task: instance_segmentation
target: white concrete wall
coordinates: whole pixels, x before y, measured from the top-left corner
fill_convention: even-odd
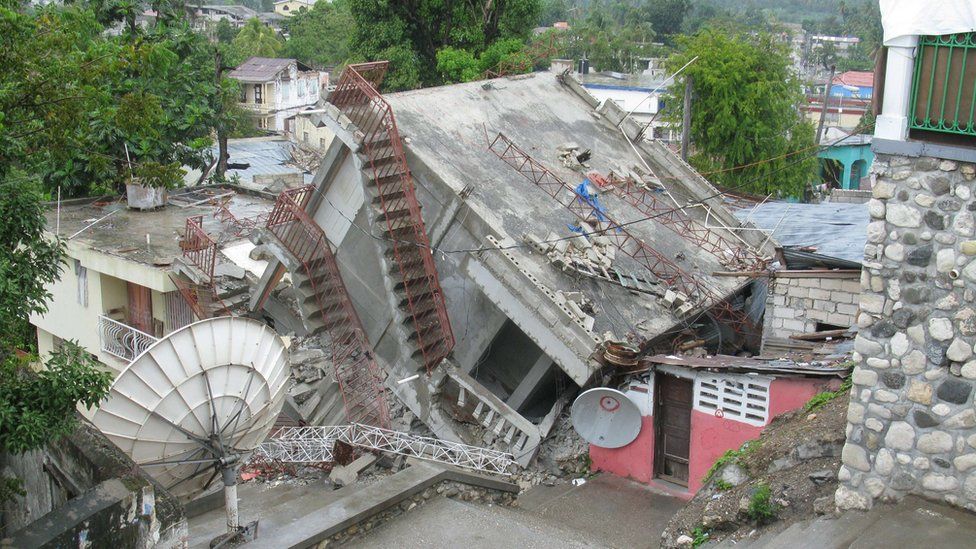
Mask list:
[[[324,231],[331,243],[336,247],[342,242],[351,225],[350,220],[354,219],[363,204],[364,196],[363,184],[359,174],[352,155],[348,155],[344,160],[335,178],[326,193],[321,205],[314,215],[314,219]]]
[[[32,315],[30,321],[38,330],[38,351],[43,359],[54,347],[53,337],[75,341],[104,364],[116,370],[121,369],[126,363],[111,355],[102,352],[98,328],[99,317],[111,309],[128,307],[126,280],[149,287],[152,291],[153,317],[165,322],[166,306],[163,292],[175,290],[165,271],[77,246],[69,246],[67,263],[60,279],[46,288],[52,296],[48,303],[48,312],[43,315]],[[78,301],[79,278],[75,273],[75,259],[88,269],[87,275],[88,297],[87,306]]]

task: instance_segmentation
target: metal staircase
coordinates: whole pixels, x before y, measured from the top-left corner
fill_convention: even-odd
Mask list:
[[[382,227],[383,252],[381,257],[385,274],[391,278],[397,308],[400,312],[414,358],[421,362],[429,374],[452,351],[454,340],[429,242],[392,109],[377,90],[387,69],[386,61],[347,66],[329,100],[355,124],[362,139],[362,146],[358,154],[362,164],[367,206],[374,227]]]
[[[267,232],[275,238],[290,256],[293,285],[298,292],[299,306],[309,332],[328,337],[336,379],[342,396],[346,417],[349,422],[384,427],[389,427],[389,415],[383,392],[380,369],[375,360],[364,330],[341,278],[336,260],[322,229],[304,210],[315,188],[308,186],[281,192],[267,223]]]
[[[639,263],[666,285],[684,294],[684,301],[691,305],[684,314],[692,313],[695,309],[708,309],[715,318],[728,324],[738,333],[744,333],[749,324],[747,317],[733,307],[729,301],[716,293],[697,277],[683,270],[665,255],[656,250],[628,231],[626,226],[616,222],[605,212],[599,211],[591,201],[577,193],[574,188],[529,155],[504,134],[500,133],[488,143],[488,149],[583,221],[597,226],[604,236],[610,239],[619,250]]]

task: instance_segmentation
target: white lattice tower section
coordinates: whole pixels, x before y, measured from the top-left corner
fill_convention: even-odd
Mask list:
[[[333,461],[332,449],[337,440],[353,446],[442,463],[468,469],[504,475],[509,475],[511,466],[515,464],[513,455],[509,453],[360,424],[351,424],[343,426],[288,427],[279,430],[275,437],[261,444],[252,454],[251,461],[265,460],[286,463],[308,463]]]

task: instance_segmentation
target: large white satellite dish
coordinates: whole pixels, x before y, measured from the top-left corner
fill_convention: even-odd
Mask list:
[[[173,494],[186,501],[200,494],[219,476],[224,483],[229,529],[238,530],[236,486],[237,469],[242,458],[265,440],[280,413],[286,393],[290,371],[287,349],[282,339],[269,327],[254,320],[238,317],[222,317],[196,322],[174,332],[149,347],[121,372],[113,384],[107,400],[95,412],[92,421],[102,432]]]
[[[574,402],[571,411],[571,418],[574,428],[583,439],[596,446],[607,448],[620,448],[634,441],[640,432],[642,424],[641,414],[638,406],[622,392],[608,388],[594,388],[581,393]]]

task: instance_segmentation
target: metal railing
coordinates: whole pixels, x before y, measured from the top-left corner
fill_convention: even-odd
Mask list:
[[[153,344],[158,341],[156,337],[103,315],[99,315],[98,328],[102,351],[127,361],[131,361]]]
[[[424,366],[429,374],[450,352],[455,343],[429,241],[392,108],[377,91],[388,65],[386,61],[347,66],[334,93],[328,99],[353,121],[363,134],[363,152],[368,162],[368,171],[377,189],[379,206],[383,213],[379,218],[385,227],[406,299],[406,310],[412,319],[417,344],[423,357]]]
[[[494,450],[360,424],[339,426],[285,427],[280,429],[273,438],[261,444],[252,455],[249,461],[276,461],[284,463],[321,463],[333,461],[333,449],[335,442],[340,441],[353,446],[447,464],[463,468],[503,475],[509,475],[515,462],[513,454]]]
[[[920,37],[910,104],[909,127],[913,129],[971,136],[976,136],[976,31],[949,35]]]
[[[208,281],[212,281],[213,277],[217,252],[217,242],[206,233],[203,228],[203,215],[186,218],[185,230],[182,245],[184,257],[203,272]]]
[[[335,375],[343,400],[346,417],[351,423],[364,423],[385,427],[389,425],[389,415],[381,379],[381,371],[373,356],[371,347],[341,277],[336,260],[322,229],[304,210],[314,190],[313,185],[281,192],[267,222],[267,228],[300,264],[300,274],[307,279],[319,311],[324,328],[328,334]]]

